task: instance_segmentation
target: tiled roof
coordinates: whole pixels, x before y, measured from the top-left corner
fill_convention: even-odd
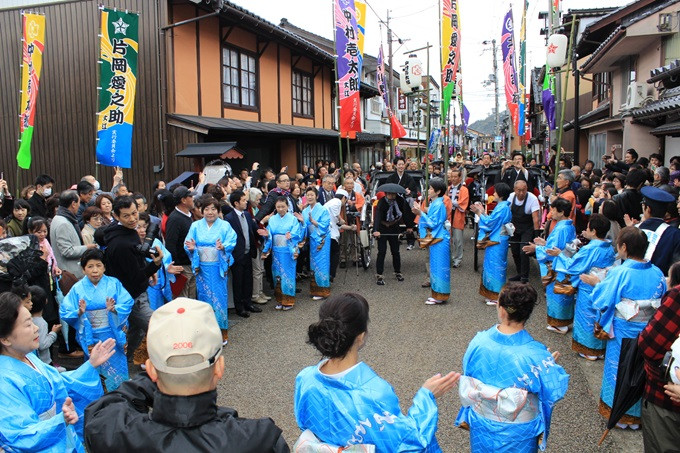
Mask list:
[[[638,120],[642,119],[658,117],[664,115],[675,112],[680,111],[680,94],[674,94],[676,95],[669,96],[653,102],[644,107],[632,110],[631,112],[634,119]]]
[[[680,60],[677,59],[672,61],[667,65],[662,67],[656,68],[650,71],[650,79],[647,80],[647,83],[654,83],[661,80],[671,77],[680,73]]]
[[[604,118],[609,111],[610,104],[609,101],[605,101],[593,110],[585,114],[579,116],[579,125],[583,125],[588,124],[596,120]],[[563,125],[563,131],[568,131],[574,128],[575,124],[574,120],[571,121]]]

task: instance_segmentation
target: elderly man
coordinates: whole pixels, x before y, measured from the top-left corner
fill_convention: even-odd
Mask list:
[[[457,269],[460,265],[463,257],[463,232],[465,225],[465,213],[469,204],[469,193],[467,188],[462,180],[462,171],[460,168],[450,169],[450,188],[449,195],[451,200],[453,213],[452,214],[451,236],[452,240],[451,254],[452,266]]]
[[[73,273],[79,279],[84,276],[82,267],[80,265],[80,259],[86,250],[97,247],[93,244],[84,245],[77,219],[76,218],[80,202],[77,192],[73,190],[68,190],[61,193],[59,197],[59,206],[56,215],[52,221],[50,229],[50,238],[55,258],[60,269]]]
[[[538,199],[534,194],[528,191],[528,187],[525,181],[519,180],[514,183],[514,193],[509,196],[508,200],[511,204],[512,222],[515,227],[515,231],[511,241],[511,250],[517,273],[514,277],[509,278],[509,281],[520,281],[524,283],[528,282],[529,278],[530,262],[528,255],[522,250],[522,246],[532,242],[540,231],[540,207]]]
[[[557,181],[557,187],[554,193],[550,197],[550,202],[553,203],[556,198],[562,198],[568,200],[571,205],[571,213],[568,217],[573,221],[575,221],[575,215],[576,197],[572,189],[572,185],[575,180],[575,176],[572,170],[568,169],[564,169],[559,171],[556,181]],[[551,224],[551,231],[554,226]]]
[[[666,167],[660,166],[655,168],[654,173],[654,181],[653,186],[665,191],[673,195],[677,194],[676,190],[669,184],[670,180],[670,170]]]
[[[361,213],[365,200],[361,192],[357,190],[354,179],[350,176],[348,171],[348,175],[343,182],[343,188],[348,194],[347,200],[345,206],[346,220],[349,225],[355,225]],[[341,234],[340,247],[340,268],[345,268],[347,261],[357,261],[357,241],[358,239],[356,231],[346,231]]]
[[[323,180],[321,186],[319,190],[319,197],[318,201],[321,205],[325,205],[327,202],[335,197],[335,177],[331,175],[327,175]]]

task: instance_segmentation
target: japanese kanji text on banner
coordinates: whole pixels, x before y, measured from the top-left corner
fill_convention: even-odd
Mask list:
[[[445,122],[448,112],[450,101],[454,93],[455,81],[460,59],[460,31],[459,27],[458,0],[443,0],[442,5],[442,11],[441,28],[442,36],[441,40],[442,64],[442,123]]]
[[[99,163],[108,166],[131,167],[134,106],[136,87],[138,52],[138,14],[102,9],[101,16],[100,85],[96,157]]]
[[[42,58],[44,50],[45,22],[45,15],[22,13],[23,35],[23,47],[21,91],[20,118],[20,144],[17,156],[17,163],[20,168],[29,169],[31,164],[31,145],[34,127],[39,81],[42,65]]]
[[[337,71],[340,109],[339,118],[340,132],[343,137],[350,132],[361,132],[361,118],[359,89],[360,85],[360,73],[361,69],[360,52],[358,41],[359,34],[357,24],[354,0],[334,0],[334,17],[336,29],[335,39],[337,59]]]

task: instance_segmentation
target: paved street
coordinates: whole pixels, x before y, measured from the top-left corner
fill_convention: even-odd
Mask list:
[[[478,292],[480,275],[472,269],[472,244],[467,242],[463,267],[452,271],[452,300],[445,306],[427,306],[423,303],[430,290],[419,287],[424,279],[426,252],[418,250],[407,252],[402,244],[403,271],[407,281],[397,282],[392,275],[389,252],[385,271],[387,285],[381,288],[374,283],[373,270],[348,271],[340,270],[332,292],[355,291],[364,295],[371,305],[368,342],[359,357],[393,385],[400,399],[403,412],[407,411],[414,394],[426,379],[436,373],[461,369],[462,357],[469,342],[477,331],[485,330],[496,322],[496,309],[485,305]],[[312,347],[305,343],[307,326],[317,319],[319,302],[311,301],[308,290],[309,281],[303,281],[296,308],[289,312],[276,312],[272,302],[263,307],[264,313],[252,315],[248,320],[234,319],[230,329],[230,341],[225,351],[227,369],[218,391],[220,404],[236,408],[243,417],[271,416],[284,431],[285,437],[291,446],[299,434],[293,413],[294,376],[304,367],[316,363],[320,357]],[[545,301],[543,296],[528,324],[528,331],[537,339],[552,349],[563,352],[560,362],[572,377],[566,398],[556,406],[548,446],[549,450],[571,452],[642,452],[642,433],[618,430],[610,434],[601,448],[596,445],[604,429],[605,422],[597,411],[602,362],[591,363],[579,358],[570,350],[571,336],[560,336],[545,331]],[[439,400],[440,414],[438,438],[444,452],[461,452],[470,450],[467,432],[452,426],[460,406],[456,389]],[[532,284],[539,288],[538,270],[536,266],[532,273]],[[514,266],[510,265],[510,275],[514,275]]]

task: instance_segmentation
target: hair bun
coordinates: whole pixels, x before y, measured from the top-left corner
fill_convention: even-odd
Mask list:
[[[309,342],[316,347],[323,356],[333,358],[338,357],[345,348],[344,343],[348,340],[344,331],[343,321],[333,318],[324,318],[318,322],[310,325],[308,332],[309,336]]]

